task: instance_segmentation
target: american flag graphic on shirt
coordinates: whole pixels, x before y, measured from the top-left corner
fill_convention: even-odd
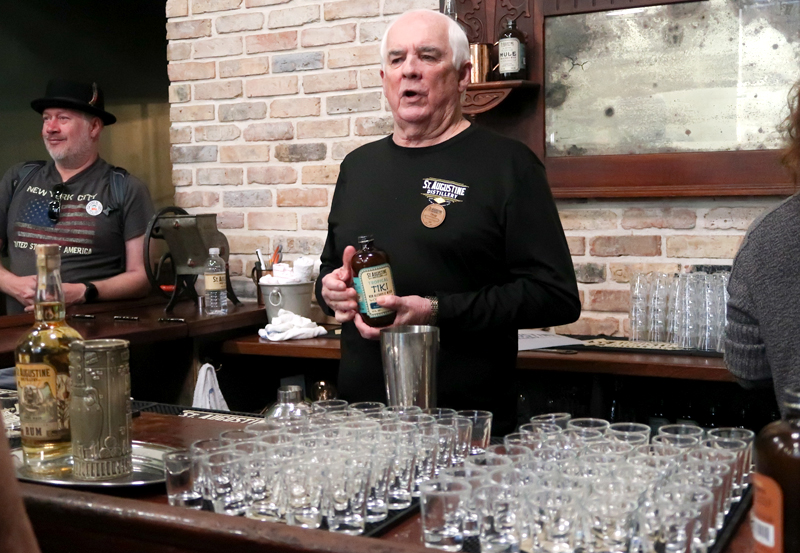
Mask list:
[[[20,214],[19,220],[15,226],[18,239],[27,241],[34,244],[57,244],[63,247],[69,246],[88,247],[92,246],[95,233],[95,218],[87,213],[85,203],[72,200],[61,200],[61,214],[58,222],[54,223],[48,216],[48,210],[51,199],[38,197],[30,200]]]

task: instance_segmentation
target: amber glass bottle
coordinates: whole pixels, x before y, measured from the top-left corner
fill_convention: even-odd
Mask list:
[[[394,285],[388,255],[384,252],[375,248],[373,242],[373,236],[365,235],[358,238],[360,247],[350,262],[353,275],[354,285],[359,297],[359,311],[365,323],[374,327],[387,326],[394,322],[396,315],[395,311],[382,307],[375,301],[377,297],[394,294]]]
[[[800,388],[791,388],[785,391],[784,416],[782,420],[771,423],[763,428],[754,441],[755,472],[753,481],[754,485],[754,494],[752,516],[752,531],[756,546],[754,550],[758,553],[787,553],[800,551]]]
[[[517,28],[515,19],[509,19],[506,23],[506,27],[500,35],[498,42],[498,67],[499,75],[501,80],[518,80],[527,78],[525,37],[523,33]]]
[[[70,398],[69,345],[72,341],[81,339],[80,333],[65,323],[65,302],[60,275],[60,254],[58,245],[36,245],[37,285],[35,300],[35,323],[32,329],[17,341],[15,353],[17,389],[19,393],[19,404],[24,462],[30,472],[42,474],[57,474],[71,471],[72,452],[69,413]]]

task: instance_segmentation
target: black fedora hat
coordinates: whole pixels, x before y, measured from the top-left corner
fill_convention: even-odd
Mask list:
[[[116,122],[116,116],[104,110],[104,96],[102,91],[96,83],[89,84],[60,79],[51,79],[47,85],[45,96],[31,102],[32,109],[42,114],[45,109],[57,107],[78,110],[100,118],[105,125],[110,125]]]

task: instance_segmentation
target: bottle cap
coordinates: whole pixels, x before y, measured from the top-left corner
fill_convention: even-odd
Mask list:
[[[36,266],[50,270],[52,270],[60,268],[60,249],[58,245],[52,244],[38,244],[35,246],[36,260]]]
[[[368,242],[374,240],[374,239],[373,235],[360,235],[362,236],[358,236],[358,241],[359,243],[363,243]]]
[[[512,18],[508,18],[506,21],[506,28],[510,28],[509,29],[517,27],[516,26],[516,20]]]
[[[278,403],[299,403],[303,401],[303,397],[302,388],[297,385],[291,385],[287,386],[281,387],[278,390]]]
[[[219,255],[219,248],[210,248],[209,250],[209,254],[212,255]]]

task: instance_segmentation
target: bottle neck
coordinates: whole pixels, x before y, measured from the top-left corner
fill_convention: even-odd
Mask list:
[[[442,13],[457,22],[457,13],[456,11],[455,0],[445,0],[443,8]]]
[[[800,387],[789,387],[784,390],[783,401],[784,413],[783,418],[785,420],[794,420],[796,421],[800,419]]]
[[[37,322],[63,322],[65,317],[65,299],[62,286],[59,268],[49,269],[45,266],[38,267],[37,283],[37,287],[34,304],[34,308],[35,318]]]
[[[796,421],[800,420],[800,405],[796,404],[791,404],[787,402],[784,406],[785,408],[783,418],[785,420],[791,420]]]
[[[375,249],[374,248],[373,240],[369,240],[360,243],[361,250],[367,251]]]

